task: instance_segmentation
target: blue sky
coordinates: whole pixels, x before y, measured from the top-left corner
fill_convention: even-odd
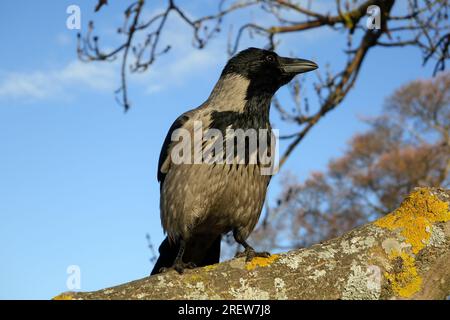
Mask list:
[[[92,1],[4,1],[0,15],[0,32],[3,44],[0,68],[0,299],[48,299],[66,290],[66,270],[69,265],[78,265],[81,270],[81,290],[94,290],[147,276],[151,269],[145,234],[150,233],[156,245],[163,237],[159,219],[159,187],[155,176],[160,147],[170,124],[179,114],[202,103],[206,99],[226,61],[226,34],[219,36],[203,51],[192,49],[190,35],[175,20],[164,38],[173,46],[172,52],[162,57],[148,73],[130,78],[130,97],[133,107],[127,114],[115,103],[113,92],[119,82],[117,64],[83,64],[76,59],[76,31],[66,29],[66,6],[77,3],[81,8],[83,28],[93,16]],[[409,80],[431,76],[432,66],[421,67],[421,55],[416,49],[374,49],[369,53],[356,85],[343,104],[319,123],[292,155],[283,171],[293,171],[303,180],[313,170],[323,170],[330,158],[338,156],[345,150],[346,143],[353,134],[365,128],[359,117],[379,114],[384,98],[396,88]],[[316,61],[322,67],[328,62],[337,68],[344,62],[339,39],[330,32],[314,31],[301,36],[285,37],[278,53],[286,55],[293,54]],[[121,22],[121,5],[111,5],[95,16],[101,34],[106,34],[105,45],[117,44],[113,31]],[[210,6],[185,2],[191,14],[197,15],[208,12]],[[279,182],[276,178],[271,183],[270,194],[273,199],[279,189]],[[291,133],[291,128],[274,121],[281,134]],[[261,44],[255,40],[247,39],[240,48]],[[147,15],[159,7],[148,8]]]

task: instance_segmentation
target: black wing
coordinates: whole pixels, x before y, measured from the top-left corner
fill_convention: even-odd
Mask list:
[[[169,130],[166,136],[163,144],[162,147],[159,158],[158,165],[157,179],[160,183],[162,185],[165,177],[167,173],[167,171],[163,172],[162,167],[164,163],[169,155],[170,146],[172,142],[171,139],[172,134],[175,130],[180,128],[186,123],[189,118],[187,114],[185,114],[187,113],[183,114],[175,120],[169,129]]]

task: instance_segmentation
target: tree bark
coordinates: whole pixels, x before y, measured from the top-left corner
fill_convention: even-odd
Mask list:
[[[256,258],[247,264],[242,257],[217,264],[187,271],[182,276],[173,271],[145,278],[114,287],[92,292],[65,292],[54,299],[445,299],[450,293],[450,190],[430,188],[416,188],[402,203],[398,209],[378,220],[355,229],[337,238],[304,249],[300,249],[280,254],[274,254],[268,258]]]

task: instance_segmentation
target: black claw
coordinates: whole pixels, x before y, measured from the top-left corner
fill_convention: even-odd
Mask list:
[[[253,248],[249,247],[248,247],[242,252],[237,253],[235,257],[238,258],[242,257],[246,257],[246,262],[249,262],[254,259],[252,258],[259,257],[266,257],[266,258],[270,256],[270,253],[268,252],[256,252]]]
[[[264,251],[265,252],[255,252],[256,256],[259,257],[263,257],[267,258],[271,256],[272,255],[268,252]]]
[[[187,262],[189,263],[185,263],[185,268],[189,269],[193,269],[197,267],[195,263],[191,262]]]
[[[164,273],[170,271],[170,268],[165,267],[161,267],[159,270],[159,273]]]
[[[190,262],[186,263],[182,262],[175,262],[173,266],[171,267],[162,267],[159,271],[160,273],[164,273],[173,270],[177,271],[179,274],[183,274],[185,269],[191,269],[196,268],[196,265],[194,263]]]
[[[183,274],[184,272],[184,267],[182,265],[178,264],[173,266],[174,270],[176,270],[179,274]]]

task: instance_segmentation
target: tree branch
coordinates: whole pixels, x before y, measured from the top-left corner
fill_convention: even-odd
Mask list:
[[[54,299],[407,299],[445,299],[450,292],[450,215],[449,207],[450,190],[421,188],[416,188],[395,211],[376,221],[353,230],[342,236],[306,249],[297,250],[265,258],[257,258],[247,263],[241,258],[202,268],[187,271],[182,275],[172,272],[149,277],[114,287],[92,292],[69,292],[59,295]]]

